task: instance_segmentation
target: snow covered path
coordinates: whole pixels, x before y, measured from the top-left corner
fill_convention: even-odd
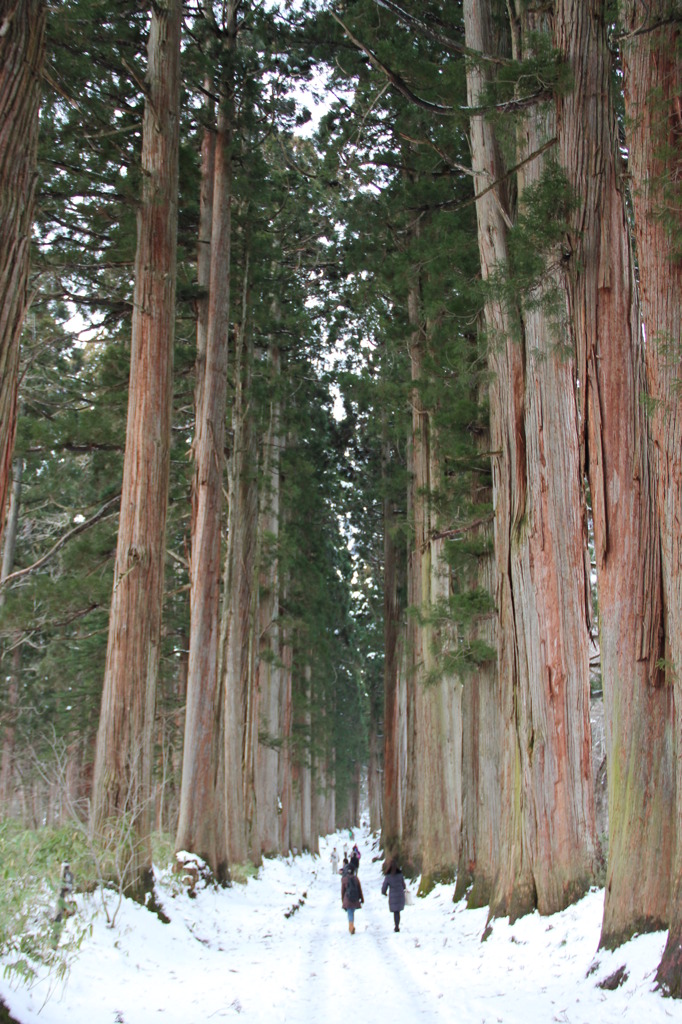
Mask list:
[[[296,940],[299,949],[294,963],[295,974],[284,987],[279,1020],[292,1023],[319,1019],[315,1009],[323,1008],[324,1024],[343,1024],[351,1014],[361,1012],[364,1021],[428,1020],[434,1022],[452,1020],[452,1013],[424,987],[422,966],[408,953],[415,948],[405,921],[410,909],[403,914],[400,935],[393,932],[393,916],[389,913],[386,898],[381,895],[381,863],[372,863],[370,845],[359,841],[362,856],[360,874],[366,904],[355,915],[356,933],[351,937],[347,927],[347,917],[341,906],[339,877],[333,877],[326,857],[310,890],[304,913],[298,925]]]
[[[441,1024],[642,1024],[682,1023],[682,1006],[653,992],[655,972],[665,941],[665,933],[639,937],[615,953],[597,953],[604,893],[595,890],[575,906],[548,919],[534,914],[513,924],[498,920],[485,944],[481,940],[487,913],[452,905],[452,886],[441,887],[403,912],[400,934],[395,934],[386,899],[381,896],[381,871],[374,839],[356,829],[355,836],[362,853],[360,872],[366,903],[356,914],[356,935],[350,936],[340,898],[340,878],[332,875],[329,857],[332,846],[353,845],[345,833],[321,839],[321,854],[268,861],[255,880],[223,890],[204,889],[192,900],[169,872],[160,875],[159,890],[170,924],[163,924],[153,913],[125,900],[111,929],[107,927],[93,897],[81,898],[78,916],[67,923],[70,930],[89,928],[65,984],[45,977],[29,991],[0,976],[0,995],[20,1024],[210,1024],[215,1021],[242,1021],[248,1024],[337,1024],[358,1016],[364,1024]],[[623,966],[628,977],[614,992],[598,985]]]

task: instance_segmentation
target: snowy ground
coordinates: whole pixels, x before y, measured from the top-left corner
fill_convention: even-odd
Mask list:
[[[404,910],[400,934],[394,934],[392,917],[382,896],[380,863],[371,861],[378,852],[370,835],[357,829],[354,836],[362,852],[360,874],[365,896],[365,907],[356,913],[356,935],[350,936],[340,902],[340,879],[332,876],[329,857],[332,846],[352,845],[346,832],[321,840],[321,855],[267,861],[256,880],[224,890],[202,890],[193,900],[166,874],[159,885],[169,925],[142,907],[124,901],[112,929],[97,915],[64,984],[46,978],[28,990],[0,978],[0,995],[20,1024],[197,1024],[236,1019],[254,1024],[339,1024],[357,1016],[366,1024],[413,1024],[419,1022],[458,1024],[631,1024],[682,1021],[682,1005],[654,993],[654,975],[665,942],[665,933],[639,937],[613,954],[597,953],[603,894],[597,890],[565,912],[546,919],[532,914],[511,926],[505,921],[496,921],[489,939],[481,943],[487,913],[451,904],[452,887],[442,887]],[[628,976],[614,992],[601,989],[598,984],[624,965]],[[77,921],[82,927],[96,911],[93,897],[81,902]]]

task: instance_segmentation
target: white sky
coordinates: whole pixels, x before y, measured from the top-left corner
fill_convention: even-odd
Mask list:
[[[404,911],[399,935],[380,891],[381,875],[376,846],[366,831],[355,830],[362,854],[360,873],[366,904],[356,915],[356,935],[350,936],[340,902],[340,880],[332,875],[329,860],[331,846],[351,845],[346,832],[321,841],[321,855],[267,861],[256,880],[224,890],[203,890],[193,900],[178,890],[170,872],[161,872],[159,888],[171,924],[163,924],[151,912],[125,901],[112,928],[107,928],[94,897],[79,898],[80,912],[68,925],[81,930],[92,919],[92,937],[87,936],[64,984],[44,979],[30,990],[10,987],[8,979],[0,976],[0,994],[21,1024],[201,1024],[237,1020],[246,1024],[343,1024],[356,1020],[366,1024],[553,1024],[659,1024],[682,1021],[682,1005],[653,992],[655,973],[665,942],[665,932],[639,937],[614,953],[597,952],[604,892],[594,891],[569,910],[545,919],[534,913],[510,926],[506,920],[495,921],[491,937],[481,943],[487,912],[452,904],[452,886],[440,887]],[[623,986],[612,992],[599,989],[599,982],[624,965],[629,975]]]

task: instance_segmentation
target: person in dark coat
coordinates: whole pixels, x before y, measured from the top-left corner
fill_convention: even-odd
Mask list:
[[[360,881],[355,872],[350,869],[342,878],[341,887],[342,907],[346,910],[348,917],[349,930],[351,934],[355,934],[354,917],[355,910],[360,909],[364,901],[364,897]]]
[[[395,857],[389,863],[386,869],[382,889],[383,896],[388,893],[389,911],[393,913],[394,919],[394,932],[400,932],[400,914],[405,906],[405,894],[406,886],[405,879]]]

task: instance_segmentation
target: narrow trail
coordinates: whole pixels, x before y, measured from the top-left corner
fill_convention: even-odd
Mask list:
[[[382,1024],[387,1020],[426,1020],[433,1022],[453,1020],[445,1001],[434,998],[432,987],[419,984],[425,969],[418,954],[419,940],[410,919],[411,907],[402,914],[400,934],[393,931],[393,917],[381,892],[382,875],[380,862],[372,862],[371,838],[355,830],[355,839],[362,854],[359,874],[365,900],[364,907],[355,914],[356,934],[349,934],[346,914],[341,908],[340,876],[333,877],[328,859],[323,861],[307,896],[305,907],[291,922],[288,945],[297,947],[296,957],[290,957],[292,972],[282,994],[280,1021],[292,1024],[324,1018],[327,1024],[340,1024],[359,1011],[365,1024]]]

